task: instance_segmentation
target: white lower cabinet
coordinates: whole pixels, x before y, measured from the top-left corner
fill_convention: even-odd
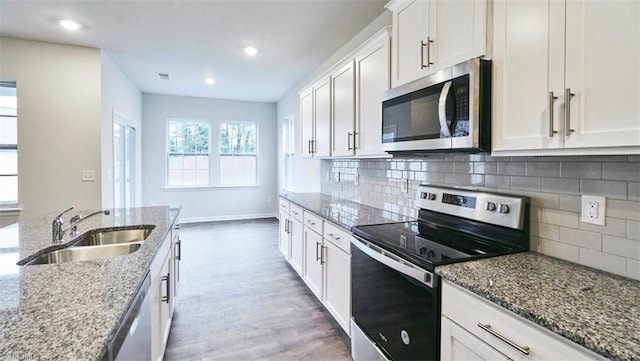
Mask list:
[[[322,236],[305,226],[304,233],[304,243],[305,253],[303,279],[312,292],[322,301],[323,266],[323,241]]]
[[[158,250],[150,268],[150,272],[152,280],[152,345],[152,360],[162,360],[171,324],[172,311],[171,276],[171,263],[172,261],[171,242],[170,238],[166,238]]]
[[[604,360],[604,358],[569,340],[551,332],[509,311],[447,281],[443,279],[442,286],[441,360],[578,360]]]
[[[294,269],[298,272],[306,284],[313,293],[323,304],[329,312],[348,335],[350,335],[349,322],[351,315],[350,252],[350,233],[321,218],[315,214],[290,203],[289,208],[289,218],[283,217],[282,210],[286,207],[281,207],[280,229],[282,245],[283,233],[287,235],[285,243],[289,245],[285,256]]]
[[[349,321],[351,314],[350,258],[350,254],[327,238],[325,236],[324,243],[324,298],[323,302],[325,306],[348,335],[350,335]],[[350,236],[346,232],[342,232],[340,236],[334,236],[340,239],[344,238],[349,243]],[[325,221],[325,228],[328,226]]]

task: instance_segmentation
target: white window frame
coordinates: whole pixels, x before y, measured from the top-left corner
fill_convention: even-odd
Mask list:
[[[255,188],[259,187],[259,129],[259,122],[255,121],[214,120],[198,118],[176,117],[166,118],[165,131],[165,177],[165,186],[164,191],[172,191],[199,190],[211,188]],[[169,121],[184,121],[205,122],[209,124],[209,184],[205,185],[169,185]],[[223,123],[230,124],[251,124],[256,126],[256,147],[255,158],[256,176],[255,183],[250,185],[222,185],[220,182],[220,156],[221,158],[219,139],[220,141],[220,128]]]
[[[295,157],[295,116],[292,114],[287,117],[283,120],[282,137],[283,167],[283,189],[289,191],[294,191],[293,170],[293,164]]]
[[[5,212],[19,211],[19,184],[18,186],[15,203],[6,203],[0,204],[0,211]],[[18,155],[18,139],[16,139],[16,143],[4,144],[0,144],[0,150],[15,150]],[[0,81],[0,86],[7,88],[13,88],[17,90],[17,86],[16,82],[12,81]],[[19,182],[19,169],[16,169],[16,174],[4,174],[0,175],[1,176],[13,176],[17,177]],[[16,119],[16,123],[18,122],[17,105],[16,106],[16,115],[14,116]],[[13,117],[12,115],[7,117]],[[16,96],[17,99],[17,93]]]

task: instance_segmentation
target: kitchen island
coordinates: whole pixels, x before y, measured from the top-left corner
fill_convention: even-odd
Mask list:
[[[178,217],[180,208],[158,207],[144,207],[111,210],[111,214],[92,217],[78,225],[78,235],[94,229],[113,228],[146,225],[156,226],[140,248],[131,254],[107,259],[26,266],[16,266],[16,262],[51,249],[66,247],[73,242],[71,236],[65,235],[62,245],[53,245],[51,239],[51,223],[57,214],[53,213],[0,228],[0,255],[2,259],[0,273],[0,356],[13,360],[51,360],[55,359],[100,360],[105,354],[109,343],[147,273],[156,252],[170,232]]]

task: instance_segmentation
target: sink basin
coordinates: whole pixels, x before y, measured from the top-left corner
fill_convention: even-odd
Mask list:
[[[92,260],[108,258],[130,254],[138,250],[141,246],[143,242],[137,242],[133,243],[80,247],[73,247],[49,252],[44,254],[25,264],[26,265],[35,265],[55,263]]]
[[[134,242],[140,242],[144,241],[155,227],[153,226],[140,226],[142,227],[116,230],[104,230],[92,231],[83,236],[81,240],[73,244],[74,247],[81,246],[112,245],[115,244],[124,244]]]

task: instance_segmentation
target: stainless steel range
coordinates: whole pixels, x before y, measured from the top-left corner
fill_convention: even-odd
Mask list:
[[[440,278],[433,272],[436,266],[451,263],[527,251],[529,244],[529,201],[527,197],[437,186],[421,185],[416,203],[419,209],[418,221],[353,227],[351,243],[351,277],[352,291],[351,350],[354,361],[389,360],[438,360],[440,346]]]

